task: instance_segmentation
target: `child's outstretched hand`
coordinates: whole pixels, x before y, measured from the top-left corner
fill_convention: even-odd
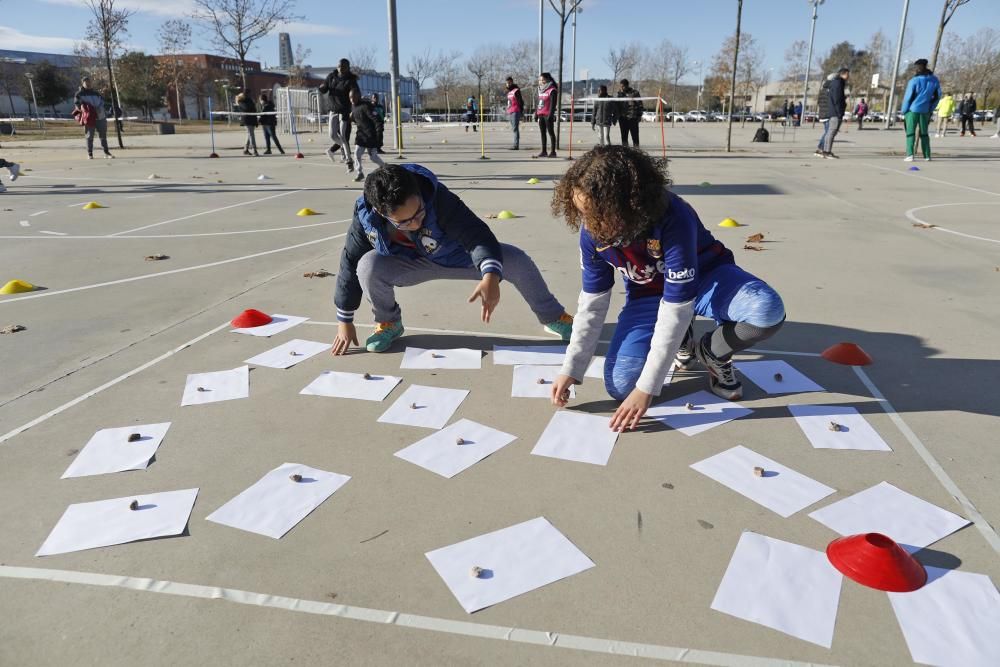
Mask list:
[[[500,279],[498,275],[494,273],[487,273],[477,285],[477,286],[467,301],[472,304],[477,298],[481,300],[482,306],[482,322],[489,323],[493,312],[500,301]]]
[[[620,432],[634,429],[647,411],[652,401],[652,396],[638,389],[633,389],[616,411],[609,422],[612,430]]]
[[[559,374],[553,382],[551,393],[551,400],[553,404],[559,407],[564,407],[568,404],[570,387],[578,382],[575,379],[567,375]]]
[[[331,351],[333,355],[342,355],[346,353],[352,342],[355,346],[359,345],[356,329],[353,323],[348,323],[340,322],[338,325],[338,332],[333,342]]]

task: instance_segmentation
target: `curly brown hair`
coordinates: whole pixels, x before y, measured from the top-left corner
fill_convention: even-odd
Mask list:
[[[598,241],[610,244],[627,244],[640,236],[665,214],[668,204],[666,190],[670,183],[665,161],[656,159],[635,148],[608,145],[596,147],[577,159],[554,189],[551,207],[553,215],[564,218],[574,231],[585,225],[588,232]],[[589,200],[586,217],[577,207],[573,199],[574,192],[579,192]]]

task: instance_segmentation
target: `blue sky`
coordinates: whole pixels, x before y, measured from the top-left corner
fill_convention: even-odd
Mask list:
[[[709,61],[735,26],[735,0],[585,0],[578,22],[577,71],[587,68],[594,79],[611,75],[604,61],[608,49],[636,39],[652,47],[664,38],[688,47],[693,60]],[[458,50],[468,55],[480,44],[530,39],[537,35],[538,0],[398,0],[400,59],[402,72],[411,55],[431,45],[433,49]],[[305,17],[286,28],[295,43],[312,49],[309,65],[329,65],[359,46],[372,45],[378,49],[379,69],[388,69],[386,2],[382,0],[297,0],[296,12]],[[0,0],[0,48],[70,53],[74,41],[80,39],[90,15],[81,0]],[[827,0],[819,9],[815,47],[820,56],[835,43],[846,39],[862,47],[872,33],[880,28],[895,41],[903,0]],[[767,63],[778,75],[784,66],[784,51],[795,39],[808,39],[811,13],[807,0],[744,0],[743,27],[764,46]],[[191,7],[191,0],[118,0],[137,11],[130,22],[131,46],[151,52],[156,51],[156,30],[165,19],[183,16]],[[943,0],[911,0],[907,28],[913,39],[909,59],[930,53]],[[960,9],[948,27],[948,32],[967,36],[982,27],[1000,27],[1000,0],[974,0]],[[274,66],[277,62],[277,34],[262,39],[250,56]],[[546,0],[546,42],[558,43],[557,21]],[[196,34],[193,52],[209,51],[207,40]],[[564,78],[569,78],[569,50]],[[556,70],[556,63],[546,63],[547,69]],[[693,83],[697,73],[686,78]]]

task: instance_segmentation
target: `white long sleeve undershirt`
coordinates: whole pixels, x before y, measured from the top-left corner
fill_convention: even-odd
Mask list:
[[[577,311],[574,320],[571,337],[560,373],[581,382],[588,366],[595,353],[611,300],[611,289],[598,293],[580,292]]]
[[[665,378],[672,364],[693,316],[693,300],[681,303],[672,303],[661,300],[659,306],[649,353],[640,376],[636,384],[636,388],[650,395],[658,396],[662,389]]]

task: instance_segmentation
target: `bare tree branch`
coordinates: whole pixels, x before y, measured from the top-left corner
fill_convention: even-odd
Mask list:
[[[930,60],[929,67],[932,71],[936,68],[937,60],[939,53],[943,34],[946,27],[959,7],[968,3],[971,0],[944,0],[942,12],[937,31],[935,43]]]
[[[347,56],[352,68],[355,72],[359,72],[367,70],[374,71],[377,66],[377,50],[372,45],[365,45],[356,48],[350,51]]]

